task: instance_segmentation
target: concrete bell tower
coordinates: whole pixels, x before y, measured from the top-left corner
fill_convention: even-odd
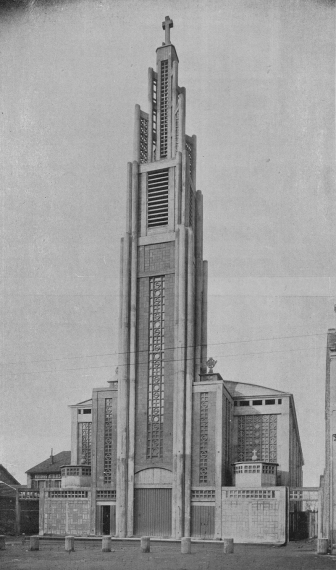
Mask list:
[[[188,137],[185,132],[186,102],[186,88],[178,86],[178,59],[176,51],[170,40],[171,19],[167,16],[162,24],[166,40],[156,51],[156,70],[148,69],[148,114],[135,105],[133,161],[127,164],[127,196],[126,231],[121,241],[117,441],[117,508],[116,515],[117,533],[120,537],[131,536],[139,532],[137,518],[141,509],[164,513],[172,537],[190,536],[192,384],[199,381],[200,368],[207,358],[207,262],[203,261],[203,194],[196,190],[196,136]]]

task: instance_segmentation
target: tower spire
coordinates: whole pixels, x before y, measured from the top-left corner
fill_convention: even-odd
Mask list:
[[[170,18],[169,16],[166,16],[164,21],[162,23],[162,27],[165,31],[165,44],[167,45],[171,44],[170,37],[170,28],[174,27],[173,26],[173,22]]]

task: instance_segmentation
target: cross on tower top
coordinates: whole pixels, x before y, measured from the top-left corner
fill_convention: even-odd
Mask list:
[[[165,44],[170,44],[170,28],[174,27],[173,26],[173,22],[170,18],[169,16],[166,16],[164,21],[162,23],[162,27],[165,31]]]

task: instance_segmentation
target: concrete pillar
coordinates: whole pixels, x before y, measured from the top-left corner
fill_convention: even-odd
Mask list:
[[[207,301],[208,291],[208,262],[203,260],[203,284],[202,307],[202,339],[201,346],[202,344],[201,353],[201,363],[205,364],[207,357],[207,307],[208,299]]]
[[[129,382],[129,431],[128,440],[129,444],[128,455],[128,501],[127,524],[127,536],[133,536],[133,530],[134,487],[134,463],[135,441],[135,392],[136,370],[136,327],[137,305],[137,267],[138,233],[138,193],[139,167],[138,163],[134,161],[132,171],[132,205],[131,268],[130,316],[130,359]]]
[[[216,388],[216,418],[215,449],[215,539],[220,539],[222,536],[222,483],[223,461],[223,385],[221,381]]]
[[[156,149],[156,160],[160,160],[161,154],[161,143],[160,145],[161,125],[160,117],[161,115],[161,62],[159,62],[156,69],[157,73],[157,126]]]
[[[168,56],[168,89],[167,112],[167,158],[172,158],[172,126],[173,128],[172,119],[172,88],[171,90],[172,83],[171,72],[172,68],[172,64],[171,51]]]
[[[132,173],[133,169],[132,164],[133,163],[129,162],[127,164],[127,185],[126,208],[126,232],[131,233],[132,231],[132,177],[133,177]]]
[[[178,132],[176,132],[176,112],[178,108],[178,63],[175,59],[173,62],[172,85],[172,151],[171,155],[173,159],[176,154],[176,150],[178,142],[177,137],[178,139]]]
[[[37,536],[31,536],[30,539],[30,545],[29,550],[32,551],[38,551],[39,549],[39,537]]]
[[[172,494],[173,498],[172,503],[172,527],[173,537],[180,539],[183,535],[184,505],[184,444],[185,422],[185,375],[186,353],[186,283],[187,279],[186,272],[186,253],[187,249],[186,228],[183,225],[179,226],[178,285],[178,315],[176,351],[177,356],[176,371],[174,382],[174,394],[173,423],[175,435],[173,442],[173,479]]]
[[[75,550],[74,547],[74,536],[66,536],[65,539],[65,551],[70,552]]]
[[[177,152],[177,158],[175,172],[176,179],[175,186],[175,226],[181,223],[181,218],[182,196],[182,152]]]
[[[184,98],[184,94],[180,93],[178,97],[179,118],[178,131],[178,142],[177,146],[178,152],[182,152],[185,146],[186,145],[182,143],[185,143],[185,134],[184,130],[185,124],[185,115]]]
[[[20,531],[21,525],[20,526],[21,512],[19,498],[19,491],[20,490],[16,489],[16,493],[15,500],[16,500],[15,505],[16,523],[16,527],[15,531],[18,536],[20,535]]]
[[[197,155],[197,139],[196,135],[193,135],[192,137],[193,153],[193,159],[192,174],[192,178],[195,190],[196,188],[196,175]]]
[[[111,552],[111,537],[109,536],[103,536],[102,539],[102,552]]]
[[[0,535],[0,550],[5,550],[6,546],[5,548],[5,535]]]
[[[187,554],[191,553],[191,538],[189,537],[185,537],[181,538],[181,553],[183,554]]]
[[[146,536],[140,538],[141,542],[140,547],[142,553],[149,553],[150,551],[150,537]]]
[[[201,350],[202,346],[202,307],[203,285],[203,197],[201,191],[196,191],[196,203],[195,246],[196,279],[196,290],[195,313],[195,322],[196,320],[195,329],[195,381],[199,381],[200,366],[202,362],[201,358],[202,358]]]
[[[225,554],[230,554],[234,552],[234,540],[231,538],[224,538],[223,541],[223,550]]]
[[[129,319],[130,313],[129,308],[130,286],[130,236],[127,232],[124,239],[123,285],[122,310],[122,341],[120,359],[120,371],[118,381],[118,408],[117,453],[117,469],[116,478],[117,488],[116,515],[117,535],[124,539],[126,535],[127,492],[127,464],[128,442],[128,408],[129,386]]]
[[[185,537],[190,537],[191,505],[191,466],[192,444],[192,385],[194,380],[195,334],[195,274],[194,251],[194,233],[192,229],[188,227],[188,271],[187,294],[187,338],[186,369],[185,421],[185,474],[184,478],[185,486],[184,509],[185,509],[184,522],[184,533]]]
[[[328,539],[326,538],[318,538],[317,543],[317,554],[321,554],[324,555],[328,553]]]
[[[43,535],[44,533],[49,531],[45,528],[44,512],[45,514],[45,490],[46,489],[42,488],[39,491],[39,535]]]
[[[140,107],[137,103],[135,106],[134,127],[134,131],[133,152],[133,160],[139,162],[140,162]]]
[[[153,69],[149,67],[148,72],[148,113],[149,117],[148,124],[148,162],[151,162],[153,159]]]

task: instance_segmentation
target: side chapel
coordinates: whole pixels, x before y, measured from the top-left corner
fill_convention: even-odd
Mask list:
[[[61,468],[61,488],[42,488],[40,500],[40,534],[111,535],[121,537],[146,535],[170,537],[194,536],[220,539],[225,536],[244,537],[244,510],[251,499],[266,502],[275,518],[262,521],[265,528],[259,528],[260,540],[277,542],[283,535],[283,519],[278,520],[279,510],[271,505],[284,505],[286,486],[301,486],[303,458],[293,398],[291,394],[251,384],[224,380],[213,368],[216,362],[207,356],[207,296],[208,266],[203,257],[203,196],[196,183],[197,137],[186,135],[186,89],[178,85],[179,58],[170,38],[173,21],[167,16],[163,23],[165,41],[156,51],[156,68],[148,70],[148,113],[135,105],[133,161],[127,164],[126,227],[121,243],[119,335],[119,363],[116,377],[105,387],[94,389],[91,399],[72,406],[71,462]]]

